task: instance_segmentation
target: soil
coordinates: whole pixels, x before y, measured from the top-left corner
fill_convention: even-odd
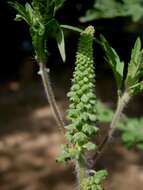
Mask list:
[[[64,139],[62,135],[59,131],[51,113],[51,111],[45,97],[41,85],[37,82],[33,82],[27,85],[22,86],[16,82],[10,82],[1,86],[0,89],[0,161],[0,190],[71,190],[76,189],[75,186],[76,185],[74,167],[72,166],[64,166],[55,162],[56,158],[60,152],[60,144],[64,142]],[[143,154],[134,150],[131,151],[127,150],[119,143],[111,143],[108,148],[101,158],[98,163],[98,168],[104,168],[108,170],[109,175],[104,185],[106,190],[137,190],[143,188]],[[67,103],[65,96],[65,91],[56,87],[55,91],[58,104],[63,112],[63,118]]]

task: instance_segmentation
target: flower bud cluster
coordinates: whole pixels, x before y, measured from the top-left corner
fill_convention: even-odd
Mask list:
[[[70,103],[67,117],[70,123],[66,128],[67,129],[66,136],[68,143],[64,149],[64,153],[62,158],[64,162],[64,160],[75,159],[79,160],[83,157],[85,152],[95,149],[96,145],[91,141],[92,136],[95,135],[98,129],[96,127],[96,97],[94,93],[95,87],[94,61],[93,60],[93,50],[92,46],[94,33],[94,29],[92,26],[88,26],[81,34],[79,42],[78,50],[76,56],[76,65],[75,70],[72,81],[72,86],[68,95]]]

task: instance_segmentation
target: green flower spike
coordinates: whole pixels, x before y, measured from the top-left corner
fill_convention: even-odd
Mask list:
[[[70,102],[67,116],[70,123],[66,128],[67,129],[66,136],[68,143],[63,148],[63,152],[58,160],[64,162],[71,160],[75,161],[77,177],[78,185],[79,190],[103,190],[101,184],[103,179],[106,177],[107,173],[105,170],[96,171],[92,170],[92,172],[95,174],[90,176],[88,173],[90,173],[86,167],[86,155],[87,151],[96,150],[96,145],[92,141],[92,136],[95,136],[97,132],[96,121],[97,120],[96,115],[97,115],[96,110],[96,97],[94,93],[95,85],[94,63],[93,58],[93,50],[92,46],[94,33],[94,29],[92,26],[88,26],[81,34],[80,38],[77,52],[76,57],[76,65],[75,70],[72,81],[72,86],[68,95]]]
[[[96,125],[96,98],[94,93],[95,85],[94,63],[93,58],[93,50],[92,46],[94,33],[94,29],[92,26],[88,26],[81,34],[80,38],[77,52],[76,57],[76,65],[72,81],[72,86],[68,95],[70,103],[69,106],[68,113],[67,117],[70,122],[70,124],[66,127],[67,131],[66,136],[68,143],[67,148],[64,149],[64,155],[62,155],[62,161],[69,159],[75,159],[79,160],[84,157],[85,150],[86,151],[92,150],[96,148],[96,145],[91,142],[92,136],[96,134],[97,130]]]

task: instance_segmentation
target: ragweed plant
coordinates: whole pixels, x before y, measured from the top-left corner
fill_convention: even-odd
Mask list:
[[[64,125],[66,131],[65,135],[67,142],[67,144],[63,146],[61,155],[58,159],[59,161],[64,162],[73,161],[75,164],[75,168],[77,176],[77,182],[78,190],[103,190],[102,185],[101,186],[103,180],[107,175],[107,170],[101,170],[97,171],[88,169],[87,158],[87,154],[91,151],[95,152],[95,163],[112,137],[116,127],[123,131],[122,139],[127,146],[130,147],[135,144],[140,148],[143,148],[142,134],[135,132],[135,131],[142,120],[136,121],[125,119],[119,126],[119,119],[125,107],[129,102],[131,98],[143,90],[143,52],[141,48],[141,41],[138,37],[131,54],[131,59],[128,65],[127,73],[124,72],[124,62],[120,60],[120,58],[116,51],[110,46],[106,39],[102,35],[100,41],[94,38],[94,28],[91,26],[87,27],[84,31],[78,28],[66,25],[60,25],[55,18],[56,11],[63,5],[64,0],[33,0],[31,4],[27,3],[23,6],[16,2],[10,2],[11,6],[15,8],[20,13],[16,16],[16,20],[25,20],[29,27],[30,32],[35,53],[35,58],[39,66],[39,73],[41,76],[47,97],[56,119],[59,126],[63,128]],[[47,45],[47,41],[50,36],[57,40],[58,46],[63,60],[64,62],[66,57],[65,54],[63,28],[73,30],[81,33],[76,57],[75,70],[73,74],[72,84],[69,94],[68,92],[69,102],[69,107],[67,113],[67,118],[69,123],[66,127],[57,106],[52,88],[50,84],[49,75],[49,69],[46,68],[46,64],[48,56]],[[105,52],[106,56],[106,60],[109,64],[113,72],[117,87],[117,107],[115,113],[110,110],[103,110],[103,107],[98,105],[94,91],[95,91],[95,74],[93,54],[93,40],[99,43]],[[100,144],[96,145],[93,141],[93,137],[96,137],[100,130],[96,122],[101,120],[110,122],[110,127]],[[127,126],[126,131],[123,126],[124,124]],[[142,128],[138,127],[139,131],[142,132]]]

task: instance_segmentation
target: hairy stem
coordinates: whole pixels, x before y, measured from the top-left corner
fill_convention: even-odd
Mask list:
[[[59,110],[57,105],[56,102],[53,91],[51,86],[50,81],[49,71],[47,71],[47,69],[44,63],[41,62],[39,65],[40,69],[39,73],[41,76],[41,77],[45,91],[49,104],[52,110],[57,123],[61,131],[64,132],[64,122]]]
[[[114,115],[110,125],[110,128],[108,133],[101,143],[98,147],[97,151],[95,155],[95,164],[96,162],[100,157],[103,151],[112,137],[113,134],[115,130],[120,119],[122,113],[125,107],[129,101],[131,97],[126,91],[122,96],[123,97],[119,97],[118,100],[117,108]]]

